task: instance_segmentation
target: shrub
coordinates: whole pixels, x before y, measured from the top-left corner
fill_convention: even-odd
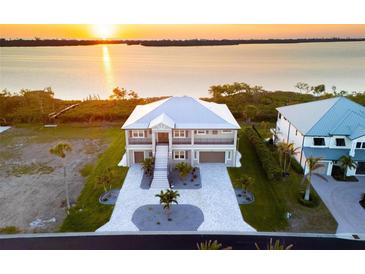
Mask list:
[[[305,200],[304,199],[305,192],[304,191],[300,191],[298,197],[298,202],[304,206],[312,208],[317,207],[320,203],[320,199],[315,191],[311,191],[310,196],[310,197],[309,201]]]
[[[1,227],[0,230],[0,234],[16,234],[20,232],[18,228],[14,226],[8,226],[4,227]]]
[[[259,159],[267,177],[270,180],[280,180],[282,176],[282,171],[279,165],[279,164],[268,147],[252,128],[246,128],[244,132],[244,133],[250,142],[254,147],[256,153]]]
[[[291,166],[294,171],[298,174],[304,174],[304,171],[302,167],[298,161],[293,157],[292,156],[291,162]]]
[[[80,170],[80,172],[81,176],[86,177],[91,173],[94,167],[93,164],[89,163],[85,164]]]

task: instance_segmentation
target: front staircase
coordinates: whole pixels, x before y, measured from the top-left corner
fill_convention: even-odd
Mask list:
[[[151,185],[151,188],[165,189],[169,188],[168,175],[168,145],[157,145],[156,147],[155,158],[155,162],[153,178]]]

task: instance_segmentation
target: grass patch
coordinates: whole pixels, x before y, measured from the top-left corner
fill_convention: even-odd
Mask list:
[[[245,220],[259,231],[284,231],[307,232],[321,232],[332,233],[336,231],[337,226],[336,222],[326,207],[317,195],[319,202],[317,208],[310,208],[299,203],[298,198],[299,194],[304,190],[304,185],[300,184],[302,176],[293,171],[291,171],[289,176],[279,181],[269,181],[266,177],[259,160],[254,150],[246,136],[243,133],[239,141],[239,149],[242,155],[242,168],[228,168],[232,181],[236,181],[243,173],[255,179],[255,183],[250,187],[250,191],[255,195],[255,202],[248,205],[239,205]],[[292,216],[288,221],[286,217],[286,212],[290,212]]]
[[[17,227],[13,226],[7,226],[5,227],[1,227],[0,230],[0,234],[16,234],[20,232],[20,231]]]
[[[80,175],[84,177],[85,177],[89,176],[92,171],[93,171],[94,167],[95,166],[91,163],[88,163],[84,165],[80,170]]]
[[[49,174],[53,172],[54,170],[54,168],[47,165],[43,163],[32,163],[29,165],[21,165],[13,166],[10,172],[10,175],[19,177],[23,175],[45,174]]]
[[[97,183],[97,177],[109,168],[113,170],[113,175],[111,184],[112,188],[120,188],[126,175],[128,169],[126,168],[116,167],[124,152],[124,146],[125,142],[123,133],[118,129],[118,133],[114,133],[114,139],[105,152],[100,156],[90,174],[87,176],[85,185],[79,197],[75,206],[70,210],[70,214],[66,218],[60,228],[60,232],[81,232],[94,231],[108,221],[113,210],[113,206],[103,205],[98,202],[99,197],[104,191],[103,186]]]

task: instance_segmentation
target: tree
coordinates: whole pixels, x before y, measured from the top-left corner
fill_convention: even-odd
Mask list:
[[[183,179],[185,179],[188,174],[192,171],[192,169],[191,165],[184,162],[179,162],[181,163],[176,164],[175,169],[177,169],[179,173],[179,176]]]
[[[138,99],[139,97],[137,93],[137,92],[131,90],[131,92],[130,90],[128,94],[129,98],[130,99]]]
[[[322,84],[315,86],[311,87],[311,89],[313,93],[313,94],[318,96],[325,92],[325,85],[323,84]]]
[[[297,154],[299,149],[298,147],[296,148],[295,148],[293,143],[289,143],[281,142],[277,144],[277,148],[279,153],[279,162],[282,168],[283,168],[283,172],[286,173],[289,171],[291,163],[293,156]]]
[[[169,218],[171,206],[173,203],[178,204],[177,199],[180,195],[178,192],[179,191],[174,191],[170,189],[167,189],[166,192],[165,192],[161,190],[160,194],[156,194],[155,196],[160,198],[160,204],[163,205],[163,209],[164,209]]]
[[[112,92],[114,93],[110,96],[110,99],[114,99],[119,100],[125,99],[127,94],[127,90],[123,88],[115,87],[117,88],[114,88]]]
[[[97,184],[102,184],[105,192],[106,192],[111,189],[111,185],[113,176],[112,174],[112,170],[113,169],[109,168],[108,169],[101,174],[102,175],[97,176],[96,181]]]
[[[238,180],[242,187],[243,192],[246,194],[247,194],[248,189],[253,183],[254,185],[254,179],[251,177],[245,174],[243,175],[238,179],[240,180]]]
[[[343,171],[343,178],[345,181],[346,177],[346,174],[348,169],[356,169],[357,167],[357,163],[350,157],[352,156],[342,155],[338,161],[340,166]]]
[[[304,174],[303,178],[302,183],[305,183],[307,180],[307,184],[305,193],[304,200],[309,201],[310,197],[311,183],[312,176],[315,175],[321,178],[326,181],[328,180],[322,175],[313,171],[317,170],[319,168],[324,167],[324,165],[320,163],[321,159],[322,158],[316,157],[308,157],[306,161],[306,165],[308,169],[308,173],[306,174]]]
[[[251,119],[252,121],[256,116],[258,112],[258,108],[254,105],[246,105],[244,109],[244,117],[246,117],[248,123],[251,123]]]
[[[309,93],[310,91],[310,87],[307,83],[303,82],[298,82],[295,86],[295,88],[299,89],[302,94],[304,92]]]
[[[49,152],[54,155],[60,158],[61,158],[64,172],[64,179],[65,189],[66,201],[67,209],[70,209],[70,203],[69,194],[68,183],[66,179],[67,174],[66,173],[66,158],[67,152],[71,152],[72,150],[71,146],[69,144],[63,143],[59,143],[59,144],[50,149]]]
[[[288,144],[287,148],[286,153],[288,157],[288,163],[286,167],[286,171],[285,169],[284,172],[288,172],[290,169],[291,164],[293,157],[299,153],[299,149],[301,148],[297,147],[295,148],[293,143],[289,143],[291,144]]]
[[[152,177],[154,166],[154,162],[153,158],[147,158],[143,160],[142,165],[142,169],[143,169],[145,174],[150,177],[151,175]]]

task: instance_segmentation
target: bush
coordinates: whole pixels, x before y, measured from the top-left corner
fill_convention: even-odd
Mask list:
[[[292,169],[298,174],[304,174],[304,171],[302,167],[297,160],[293,157],[292,156],[291,165]]]
[[[279,165],[279,164],[268,147],[252,128],[246,128],[244,132],[244,133],[252,145],[253,145],[256,152],[267,177],[270,180],[280,180],[282,176],[282,170]]]
[[[0,234],[16,234],[20,232],[18,228],[14,226],[8,226],[4,227],[1,227],[0,230]]]
[[[320,199],[315,191],[311,191],[310,196],[310,197],[309,201],[305,200],[304,199],[305,192],[303,191],[301,191],[298,196],[298,202],[304,206],[312,208],[317,207],[320,203]]]
[[[91,173],[94,167],[93,164],[89,163],[85,164],[80,170],[80,172],[81,176],[86,177]]]

